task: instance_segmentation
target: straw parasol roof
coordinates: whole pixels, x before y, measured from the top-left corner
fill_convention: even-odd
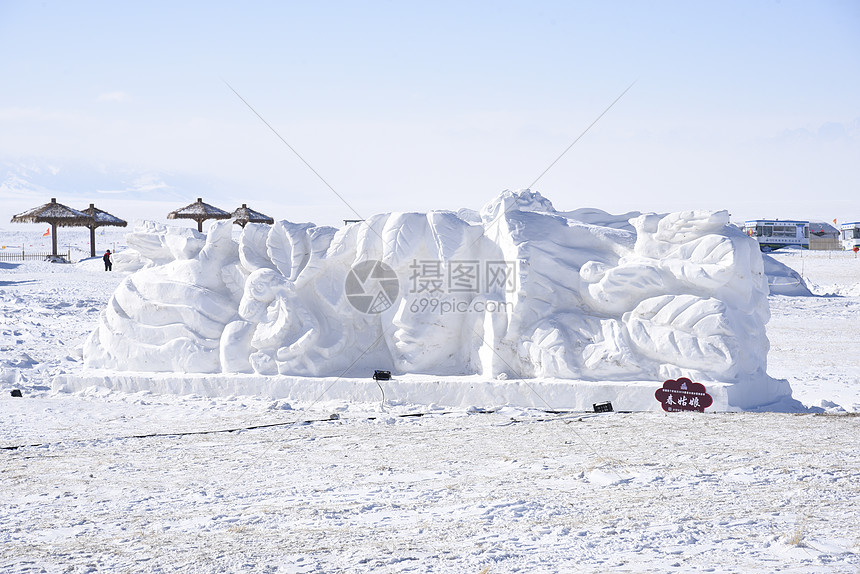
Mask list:
[[[196,202],[182,208],[169,213],[167,219],[191,219],[197,221],[198,225],[198,231],[202,232],[202,222],[209,219],[229,219],[233,216],[227,212],[208,204],[202,202],[202,198],[197,198]]]
[[[90,229],[91,251],[91,257],[95,257],[95,230],[99,227],[106,226],[127,227],[127,222],[104,211],[97,208],[91,203],[89,208],[81,211],[87,214],[93,218],[92,222],[86,225]]]
[[[249,208],[243,203],[241,207],[234,210],[231,216],[234,220],[234,223],[239,225],[244,228],[247,223],[265,223],[270,225],[274,223],[274,219],[266,215]]]
[[[49,223],[52,228],[52,241],[53,255],[57,255],[57,227],[87,227],[93,222],[93,218],[88,214],[68,207],[56,202],[56,198],[51,198],[51,202],[14,216],[10,221],[14,223]]]

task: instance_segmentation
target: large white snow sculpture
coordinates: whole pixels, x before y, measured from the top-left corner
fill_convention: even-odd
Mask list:
[[[558,211],[536,191],[503,192],[480,211],[381,214],[340,229],[281,221],[272,225],[248,224],[234,242],[230,222],[215,222],[206,236],[189,229],[180,234],[151,223],[138,227],[129,239],[132,248],[116,265],[137,269],[118,288],[84,349],[86,366],[116,370],[245,373],[326,376],[365,374],[375,368],[388,368],[396,373],[481,374],[487,377],[548,377],[568,379],[624,381],[678,378],[736,384],[735,403],[765,404],[763,393],[791,393],[766,375],[768,286],[757,244],[730,224],[726,211],[613,216],[598,210]]]

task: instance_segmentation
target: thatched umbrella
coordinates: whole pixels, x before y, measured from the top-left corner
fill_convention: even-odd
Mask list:
[[[265,223],[270,225],[274,223],[274,219],[266,215],[249,208],[243,203],[241,207],[234,210],[231,216],[234,220],[234,223],[239,225],[244,228],[247,223]]]
[[[202,222],[209,219],[231,219],[231,214],[208,204],[202,202],[202,198],[197,198],[196,202],[168,214],[167,219],[192,219],[198,222],[198,231],[202,233]]]
[[[108,213],[97,208],[91,203],[88,208],[81,211],[93,217],[93,222],[86,225],[90,229],[91,251],[91,257],[94,257],[96,253],[95,248],[95,231],[97,227],[108,226],[127,227],[127,222]]]
[[[80,227],[89,226],[94,219],[86,213],[78,211],[56,202],[56,198],[52,198],[51,202],[12,217],[11,222],[24,223],[48,223],[51,225],[52,245],[52,252],[55,257],[57,254],[57,235],[56,231],[58,226],[69,227]]]

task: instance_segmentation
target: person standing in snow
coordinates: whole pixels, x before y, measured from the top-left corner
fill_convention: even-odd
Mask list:
[[[111,251],[107,250],[103,256],[103,260],[105,265],[105,271],[112,271]]]

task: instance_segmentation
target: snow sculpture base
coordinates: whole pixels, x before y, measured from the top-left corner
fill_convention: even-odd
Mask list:
[[[661,406],[653,394],[663,384],[652,381],[582,381],[563,379],[517,380],[496,380],[473,376],[449,376],[409,375],[378,383],[370,378],[353,378],[204,374],[142,373],[93,370],[85,373],[59,375],[53,379],[53,390],[61,392],[75,392],[94,386],[130,393],[144,391],[162,394],[192,394],[206,397],[253,396],[302,402],[337,401],[376,403],[382,400],[381,385],[386,400],[412,404],[434,404],[445,407],[469,407],[490,408],[509,406],[554,411],[592,412],[594,403],[610,401],[615,411],[661,411]],[[711,383],[705,387],[715,401],[705,412],[741,411],[730,404],[730,383]]]

